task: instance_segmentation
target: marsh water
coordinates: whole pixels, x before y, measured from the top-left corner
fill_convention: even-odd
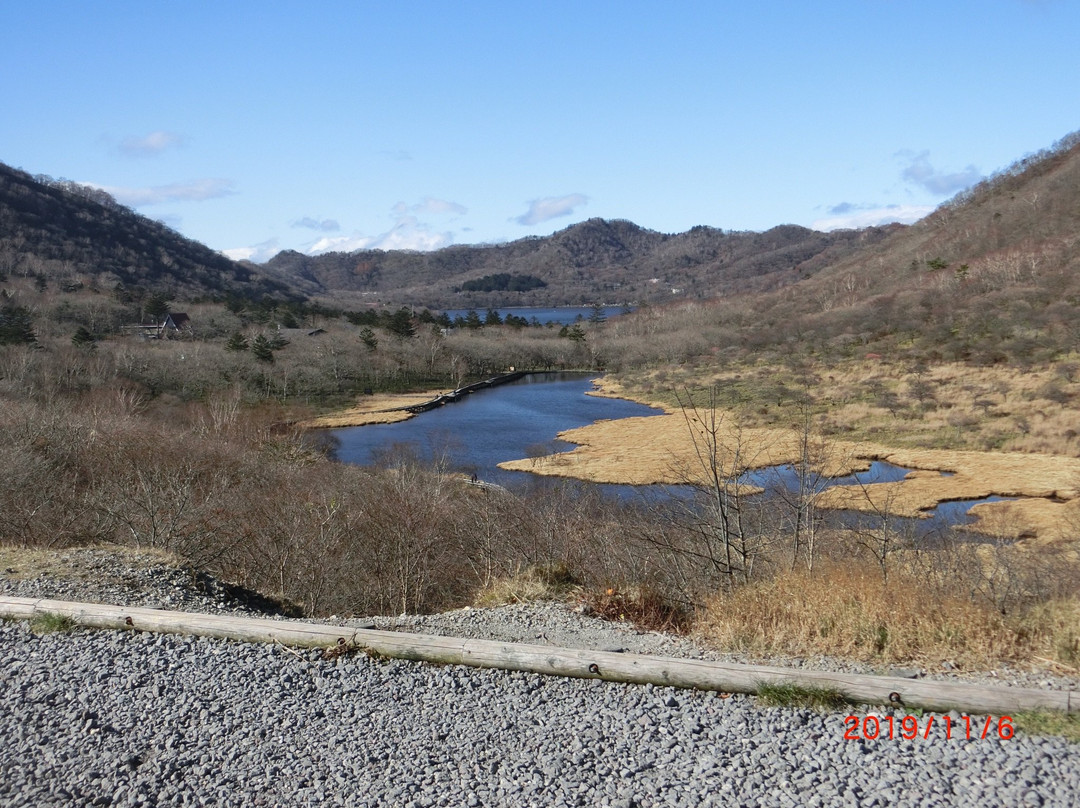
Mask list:
[[[376,465],[390,461],[399,453],[427,462],[438,459],[443,466],[513,489],[558,484],[553,478],[497,468],[499,462],[572,450],[574,445],[557,439],[558,432],[592,423],[598,420],[657,415],[662,411],[636,402],[588,395],[598,374],[566,373],[530,374],[512,383],[472,393],[461,400],[421,414],[405,421],[332,430],[338,460],[361,465]],[[916,535],[924,535],[973,521],[966,513],[973,504],[999,499],[994,496],[985,500],[943,503],[925,520],[904,520]],[[604,493],[625,500],[689,499],[693,492],[682,486],[599,485]],[[742,480],[766,489],[765,497],[797,486],[798,477],[790,465],[747,472]],[[867,471],[828,481],[840,485],[868,484],[901,480],[910,470],[877,460]],[[853,524],[875,520],[866,514],[835,514],[836,519]]]
[[[375,466],[393,452],[407,452],[427,462],[441,457],[451,468],[509,487],[526,483],[537,475],[498,469],[499,462],[571,450],[573,445],[555,438],[559,432],[601,420],[660,414],[660,410],[630,401],[588,395],[598,374],[566,373],[528,374],[518,381],[473,393],[459,401],[432,410],[405,421],[333,430],[338,443],[337,457],[344,462]]]

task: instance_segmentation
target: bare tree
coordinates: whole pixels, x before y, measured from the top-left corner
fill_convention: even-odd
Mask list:
[[[791,464],[794,486],[780,484],[775,486],[774,497],[781,507],[780,530],[790,536],[791,548],[790,568],[794,571],[801,558],[809,572],[813,573],[817,554],[819,533],[823,519],[817,505],[818,495],[832,482],[827,472],[831,458],[831,446],[826,437],[813,429],[813,411],[808,397],[804,396],[800,406],[800,422],[794,429],[799,457]]]
[[[879,568],[882,575],[883,584],[887,585],[891,563],[896,552],[909,545],[908,536],[898,522],[894,507],[897,492],[894,487],[879,488],[875,489],[856,476],[856,483],[869,507],[865,513],[869,521],[859,518],[849,533],[855,544],[870,554]],[[878,495],[878,491],[884,491],[884,495]]]
[[[754,574],[756,564],[765,552],[768,543],[755,513],[745,500],[746,486],[741,479],[747,470],[754,467],[754,460],[763,448],[749,446],[741,429],[725,422],[727,414],[717,408],[717,392],[714,387],[709,392],[706,406],[698,407],[689,392],[675,394],[687,426],[693,449],[693,467],[682,471],[683,482],[694,491],[695,496],[683,505],[679,518],[693,540],[667,549],[692,559],[728,590],[750,581]]]

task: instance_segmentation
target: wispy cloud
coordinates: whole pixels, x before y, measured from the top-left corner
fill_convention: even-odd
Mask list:
[[[332,251],[347,252],[364,249],[432,251],[454,243],[453,232],[437,230],[428,223],[421,220],[420,216],[460,216],[467,213],[467,208],[459,203],[430,197],[426,197],[419,202],[411,205],[401,200],[391,207],[390,215],[394,225],[385,232],[372,236],[356,233],[346,236],[327,236],[316,241],[305,250],[309,254],[319,254]]]
[[[870,208],[875,206],[860,205],[848,202],[843,202],[828,208],[828,212],[830,215],[837,216],[849,214],[858,210]]]
[[[170,202],[185,201],[203,201],[223,197],[235,193],[233,180],[219,178],[204,178],[185,183],[175,183],[167,185],[139,188],[108,186],[91,183],[84,183],[105,191],[121,203],[133,207],[141,207]]]
[[[860,204],[843,202],[828,209],[829,216],[814,221],[811,225],[812,230],[827,231],[842,229],[856,229],[887,224],[896,222],[909,224],[919,220],[933,211],[934,206],[898,205],[878,205]]]
[[[430,197],[426,197],[420,202],[406,208],[413,213],[421,215],[463,215],[468,212],[466,207],[457,203]],[[395,207],[396,212],[404,203],[399,203]]]
[[[906,152],[897,155],[909,160],[908,165],[902,170],[901,177],[906,181],[912,183],[935,195],[948,196],[971,186],[983,179],[983,175],[974,165],[970,165],[959,171],[950,173],[941,171],[932,166],[929,159],[929,150],[914,154]]]
[[[340,225],[336,220],[330,219],[324,219],[320,220],[310,217],[304,217],[293,222],[291,227],[309,229],[321,232],[336,232],[340,230]]]
[[[121,141],[118,147],[121,153],[133,157],[146,157],[155,156],[171,148],[183,145],[185,138],[178,134],[166,131],[156,131],[143,136],[134,136],[128,137]]]
[[[558,197],[550,197],[532,200],[526,213],[511,220],[525,226],[532,226],[552,219],[571,215],[576,208],[588,202],[588,197],[579,193]]]

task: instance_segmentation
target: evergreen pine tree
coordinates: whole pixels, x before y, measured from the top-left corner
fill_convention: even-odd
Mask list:
[[[0,344],[36,343],[36,336],[33,330],[33,316],[27,308],[8,301],[0,309]]]
[[[260,334],[255,337],[251,344],[251,351],[255,358],[260,361],[270,363],[274,363],[273,349],[270,342],[265,335]]]
[[[230,351],[240,352],[248,350],[249,344],[247,338],[239,331],[235,331],[230,337],[226,343],[225,348]]]
[[[95,348],[95,339],[92,333],[84,326],[80,326],[71,338],[72,344],[78,347],[83,347],[89,349]]]

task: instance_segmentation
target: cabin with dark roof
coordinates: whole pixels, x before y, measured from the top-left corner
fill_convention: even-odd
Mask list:
[[[179,335],[190,328],[190,317],[186,313],[178,312],[169,312],[159,322],[147,323],[125,327],[130,331],[140,335],[146,339],[164,339]]]

